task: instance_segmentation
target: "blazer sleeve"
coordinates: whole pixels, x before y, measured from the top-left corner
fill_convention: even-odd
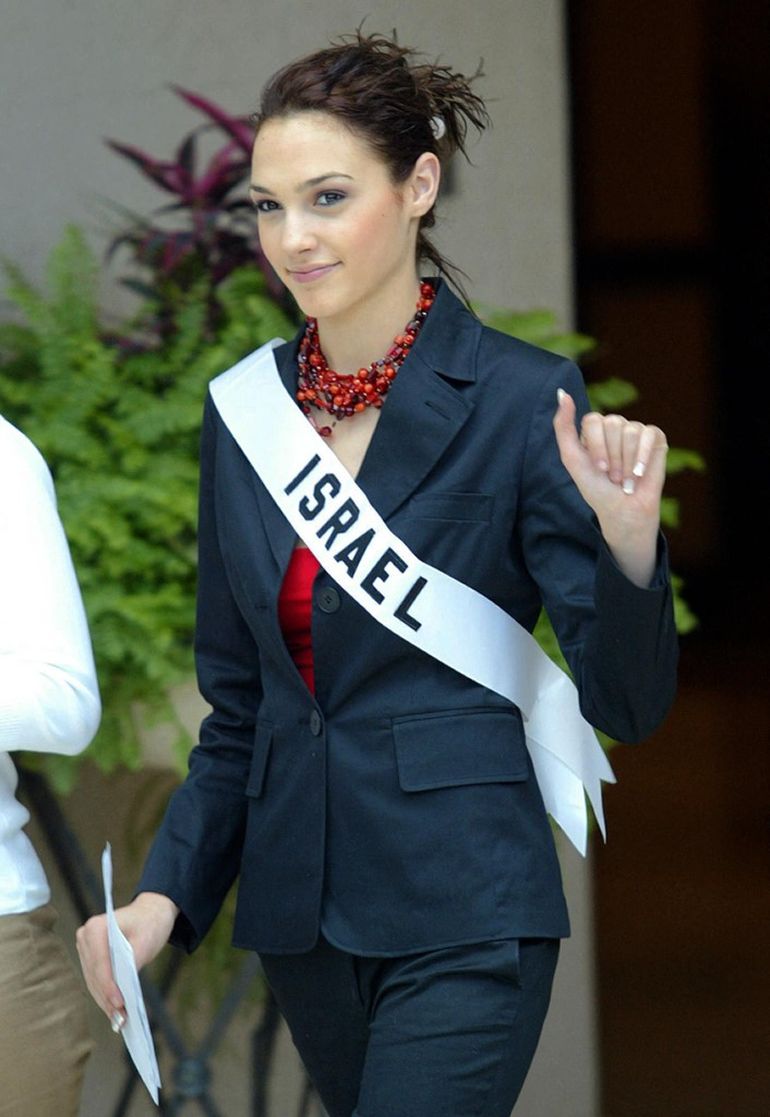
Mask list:
[[[153,891],[169,896],[182,911],[169,941],[190,951],[199,944],[218,912],[238,872],[245,828],[247,798],[244,793],[252,755],[256,713],[261,697],[259,650],[232,594],[219,542],[215,493],[215,469],[218,420],[211,396],[207,397],[202,430],[198,538],[199,559],[195,651],[199,690],[213,710],[202,723],[199,742],[190,754],[188,775],[171,799],[145,865],[137,891]]]
[[[539,394],[527,441],[521,508],[521,535],[526,565],[540,588],[542,599],[578,688],[582,713],[590,723],[613,738],[628,742],[640,741],[655,730],[667,713],[675,695],[678,649],[665,539],[659,535],[656,570],[648,588],[637,587],[620,571],[602,537],[596,519],[561,462],[552,424],[558,387],[563,387],[575,398],[579,416],[590,410],[580,370],[567,360],[550,372]]]

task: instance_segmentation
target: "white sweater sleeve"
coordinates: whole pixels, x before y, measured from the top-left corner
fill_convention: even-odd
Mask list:
[[[58,516],[52,478],[40,454],[25,436],[0,416],[0,751],[29,750],[75,755],[86,747],[98,728],[101,710],[91,645],[81,597],[64,532]]]

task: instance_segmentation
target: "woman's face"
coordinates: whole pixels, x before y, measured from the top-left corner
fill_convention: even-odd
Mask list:
[[[258,131],[253,150],[251,195],[258,212],[259,235],[263,251],[306,315],[331,322],[352,322],[380,300],[400,302],[413,296],[416,280],[415,246],[420,216],[432,206],[437,184],[419,170],[420,159],[408,182],[395,186],[384,163],[363,140],[327,113],[310,111],[268,120]]]

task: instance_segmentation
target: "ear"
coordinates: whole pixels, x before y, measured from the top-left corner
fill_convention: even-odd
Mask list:
[[[418,157],[406,186],[406,193],[413,216],[421,217],[430,211],[436,200],[438,192],[441,174],[441,169],[438,157],[433,152],[424,152]]]

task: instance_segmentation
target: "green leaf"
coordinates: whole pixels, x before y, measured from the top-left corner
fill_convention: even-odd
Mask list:
[[[638,399],[638,391],[630,382],[616,377],[612,377],[603,381],[593,382],[587,386],[587,394],[592,408],[596,411],[603,413],[617,413]]]
[[[683,636],[698,626],[698,619],[688,605],[682,594],[684,582],[681,576],[672,573],[671,579],[673,592],[675,622],[677,631]]]
[[[675,474],[688,469],[703,473],[706,469],[706,464],[704,458],[697,451],[671,447],[668,452],[667,459],[667,474]]]
[[[147,708],[162,709],[168,685],[193,674],[192,637],[194,627],[199,427],[208,380],[275,335],[291,336],[295,328],[274,301],[258,268],[247,267],[234,271],[218,292],[223,314],[213,339],[207,322],[209,286],[204,280],[176,293],[173,325],[166,339],[150,351],[115,345],[119,330],[102,335],[96,298],[96,264],[84,236],[70,227],[49,257],[47,290],[38,292],[13,265],[7,265],[9,295],[22,321],[5,324],[0,331],[0,410],[32,437],[47,460],[55,479],[59,506],[87,609],[104,706],[101,728],[86,754],[105,771],[139,765],[140,749],[131,705],[139,698]],[[59,788],[67,788],[76,777],[79,760],[43,756],[40,762]],[[180,759],[190,748],[188,735],[177,725],[175,752]]]
[[[564,332],[559,330],[556,316],[552,311],[541,309],[524,312],[517,312],[496,308],[491,308],[482,304],[474,304],[473,308],[480,318],[490,327],[529,343],[574,360],[593,350],[595,346],[594,339],[576,332]]]
[[[680,518],[679,502],[677,498],[669,497],[663,497],[661,500],[661,522],[664,527],[675,528],[679,526]]]

